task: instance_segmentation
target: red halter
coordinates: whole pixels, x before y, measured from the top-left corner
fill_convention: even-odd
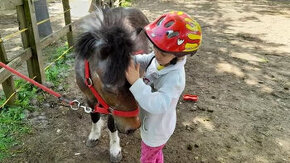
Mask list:
[[[93,86],[93,83],[91,78],[90,77],[90,73],[89,64],[88,60],[85,60],[85,83],[90,89],[96,98],[98,102],[98,103],[95,107],[93,112],[97,112],[103,114],[110,114],[121,117],[133,117],[138,116],[139,110],[138,108],[132,111],[122,111],[116,110],[109,106],[100,95]]]

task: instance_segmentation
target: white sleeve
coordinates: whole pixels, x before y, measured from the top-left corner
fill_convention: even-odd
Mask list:
[[[160,114],[167,111],[170,107],[170,105],[173,99],[178,99],[183,91],[185,86],[185,80],[179,79],[180,75],[174,75],[169,77],[160,89],[155,92],[152,92],[152,88],[148,85],[146,85],[140,77],[130,88],[130,90],[138,103],[143,109],[152,114]]]
[[[150,61],[154,56],[154,52],[147,54],[142,54],[136,55],[133,57],[135,62],[135,63],[139,63],[142,70],[144,70],[146,68]]]

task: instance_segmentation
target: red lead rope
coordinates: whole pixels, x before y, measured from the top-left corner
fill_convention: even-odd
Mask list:
[[[79,104],[81,103],[76,100],[74,100],[72,101],[62,97],[61,94],[58,93],[43,85],[28,77],[15,70],[12,68],[1,62],[0,61],[0,66],[6,69],[12,73],[27,81],[36,86],[42,89],[42,90],[47,92],[52,95],[56,97],[60,100],[64,102],[69,104],[71,108],[71,109],[76,110],[79,108],[83,108],[85,112],[90,113],[91,111],[91,109],[87,107],[81,105]],[[73,106],[78,105],[75,107]]]
[[[98,112],[104,114],[111,114],[122,117],[131,117],[138,116],[139,110],[138,108],[132,111],[123,111],[115,110],[108,105],[98,93],[93,86],[93,84],[91,78],[90,79],[89,64],[87,60],[85,62],[85,72],[86,82],[85,80],[86,85],[90,88],[92,92],[97,99],[99,103],[99,104],[95,106],[95,108],[94,112]],[[92,112],[91,108],[84,106],[83,106],[76,100],[72,101],[62,97],[61,94],[58,93],[45,86],[26,76],[20,73],[12,68],[1,62],[0,61],[0,66],[6,69],[12,73],[18,76],[36,86],[47,92],[52,95],[53,95],[64,102],[68,103],[73,110],[78,110],[79,108],[83,108],[86,113],[90,113]],[[102,106],[101,108],[99,105],[100,103]],[[73,106],[77,105],[77,107]]]
[[[1,62],[0,61],[0,66],[6,69],[12,73],[18,76],[31,83],[45,91],[57,97],[58,98],[62,97],[61,96],[60,94],[50,89],[43,85],[28,77],[22,74],[10,67]]]

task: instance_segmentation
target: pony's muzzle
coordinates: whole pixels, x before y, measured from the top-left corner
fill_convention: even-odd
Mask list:
[[[138,116],[136,117],[125,118],[123,117],[118,117],[114,116],[115,123],[117,128],[120,133],[129,134],[131,134],[138,129],[141,125],[141,124],[140,120]]]
[[[128,135],[134,134],[133,133],[137,130],[135,129],[129,129],[131,130],[127,130],[126,133]]]

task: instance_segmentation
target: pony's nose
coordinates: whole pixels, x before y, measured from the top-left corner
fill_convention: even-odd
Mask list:
[[[133,132],[137,129],[130,129],[126,131],[126,134],[129,135],[133,133],[135,133]]]

